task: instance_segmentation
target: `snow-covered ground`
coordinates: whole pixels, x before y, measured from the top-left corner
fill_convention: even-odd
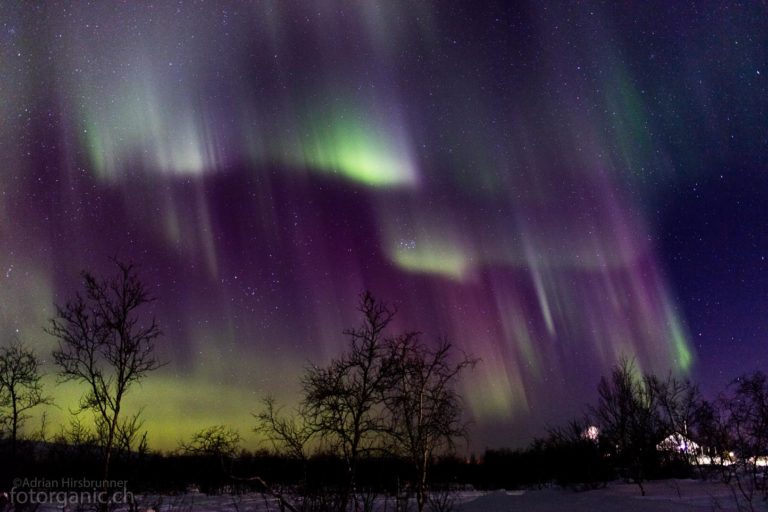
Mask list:
[[[591,491],[577,492],[559,489],[549,489],[510,493],[503,491],[492,492],[461,505],[458,509],[464,512],[494,512],[509,511],[532,512],[602,512],[606,511],[629,512],[692,512],[737,511],[737,506],[730,488],[720,483],[689,480],[668,480],[646,483],[646,496],[640,496],[637,485],[614,483],[603,489]]]
[[[689,512],[738,511],[732,489],[722,483],[693,480],[666,480],[646,483],[646,496],[641,496],[635,484],[613,483],[602,489],[590,491],[578,492],[556,488],[550,489],[518,491],[464,492],[453,494],[451,498],[455,512],[609,512]],[[263,512],[280,510],[275,500],[257,494],[208,496],[197,492],[178,496],[136,496],[139,510],[155,512]],[[395,511],[394,499],[377,498],[375,508],[381,512]],[[62,507],[44,506],[39,508],[38,512],[49,512],[60,511]],[[764,505],[756,497],[755,510]]]

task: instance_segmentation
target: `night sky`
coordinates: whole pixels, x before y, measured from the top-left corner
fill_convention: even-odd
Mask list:
[[[641,369],[692,377],[711,397],[734,376],[768,364],[768,9],[765,2],[545,2],[255,1],[6,2],[0,3],[0,332],[3,339],[21,338],[49,360],[55,341],[42,331],[56,303],[78,290],[80,270],[111,273],[109,255],[137,262],[157,301],[152,308],[165,332],[158,355],[170,363],[129,395],[132,409],[143,405],[151,445],[169,449],[194,430],[216,423],[232,425],[255,447],[252,413],[267,393],[291,406],[298,396],[298,379],[307,363],[325,363],[348,345],[340,331],[357,323],[355,300],[364,288],[400,307],[394,330],[419,329],[428,341],[444,336],[483,361],[462,383],[475,447],[523,445],[544,427],[578,416],[595,396],[596,380],[623,355],[636,358]],[[50,413],[57,422],[76,404],[81,387],[49,383],[61,409]]]

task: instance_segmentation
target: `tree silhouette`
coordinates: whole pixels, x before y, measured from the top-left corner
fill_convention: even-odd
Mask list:
[[[697,461],[696,456],[700,454],[700,447],[691,440],[695,434],[695,424],[702,401],[698,387],[687,380],[682,380],[675,377],[670,373],[665,380],[653,375],[645,376],[645,382],[655,397],[656,406],[664,443],[661,447],[667,456],[679,460],[689,467]]]
[[[417,333],[413,332],[395,337],[386,337],[385,332],[396,312],[394,308],[375,299],[369,291],[360,296],[358,309],[364,318],[360,328],[345,331],[351,342],[349,350],[325,367],[310,367],[303,378],[304,399],[300,411],[304,424],[277,417],[273,402],[266,401],[266,410],[258,417],[262,431],[266,428],[271,440],[279,442],[301,457],[307,440],[315,434],[339,450],[346,464],[348,480],[339,504],[344,510],[351,496],[358,506],[355,486],[357,466],[362,456],[387,451],[406,458],[411,463],[415,473],[417,502],[420,512],[424,508],[427,496],[427,472],[433,456],[442,449],[452,447],[455,439],[466,433],[466,425],[461,422],[462,410],[461,398],[455,388],[462,370],[475,364],[475,360],[463,356],[456,359],[452,345],[442,340],[435,349],[422,344]]]
[[[363,323],[359,328],[346,330],[345,334],[350,338],[351,346],[347,352],[324,368],[310,367],[303,379],[304,400],[302,407],[305,412],[308,426],[326,441],[339,450],[346,464],[347,477],[342,499],[342,508],[346,508],[350,494],[356,502],[355,488],[357,465],[362,455],[369,453],[380,445],[384,426],[382,388],[386,380],[386,372],[383,366],[386,347],[384,332],[394,316],[395,309],[375,299],[369,291],[360,296],[358,309],[363,316]]]
[[[653,386],[640,373],[632,359],[623,358],[613,369],[609,378],[602,377],[598,386],[599,404],[591,410],[600,427],[600,438],[619,465],[623,465],[640,488],[641,494],[645,495],[644,481],[646,477],[646,468],[655,465],[655,459],[658,455],[656,446],[666,436],[659,413],[657,397]]]
[[[51,398],[44,395],[41,380],[40,362],[34,352],[19,342],[15,341],[8,346],[0,347],[0,408],[8,411],[7,420],[11,434],[11,459],[15,459],[17,451],[17,442],[20,429],[28,418],[27,412],[35,407],[51,403]]]
[[[231,428],[224,425],[214,425],[194,433],[189,441],[180,442],[180,450],[185,453],[191,455],[195,455],[210,456],[222,459],[227,458],[234,457],[238,451],[242,438],[237,430]]]
[[[452,345],[443,339],[435,349],[422,344],[417,333],[410,333],[393,340],[390,344],[385,366],[387,375],[386,385],[382,391],[389,418],[387,432],[392,437],[394,452],[406,456],[416,473],[416,497],[419,512],[423,511],[427,497],[427,484],[428,468],[433,457],[440,449],[453,448],[456,437],[467,435],[467,425],[462,422],[462,400],[456,388],[461,372],[477,362],[464,355],[456,360]]]
[[[300,408],[294,416],[285,416],[277,406],[275,399],[270,396],[262,400],[263,408],[260,412],[252,414],[258,423],[254,428],[254,432],[262,434],[274,449],[276,453],[280,453],[304,463],[308,459],[307,446],[314,433],[307,423],[306,415]]]
[[[103,454],[103,480],[108,478],[112,453],[120,436],[120,432],[131,428],[134,417],[124,421],[121,415],[124,397],[133,385],[161,366],[154,354],[156,339],[162,334],[155,319],[144,320],[141,315],[142,307],[153,302],[145,286],[139,278],[135,266],[114,260],[118,270],[115,276],[108,278],[98,278],[88,272],[83,272],[84,294],[78,293],[63,306],[56,305],[56,316],[51,319],[48,332],[58,339],[59,345],[53,355],[62,380],[83,382],[89,388],[80,400],[79,411],[90,410],[94,412]]]
[[[759,495],[763,501],[768,501],[768,467],[764,462],[768,449],[768,376],[759,371],[736,378],[729,387],[728,393],[721,403],[725,417],[725,424],[729,440],[737,457],[735,463],[737,470],[733,472],[736,487],[751,509],[754,498]]]

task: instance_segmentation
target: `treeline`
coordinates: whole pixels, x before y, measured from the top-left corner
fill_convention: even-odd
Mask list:
[[[134,492],[180,492],[194,488],[207,493],[259,491],[289,510],[365,510],[372,497],[384,495],[414,500],[420,511],[450,490],[470,486],[477,489],[540,487],[554,484],[581,490],[599,487],[617,478],[636,483],[641,494],[648,479],[693,476],[723,479],[745,503],[768,498],[768,379],[760,372],[739,377],[715,400],[705,400],[694,383],[674,377],[641,373],[631,359],[621,360],[598,384],[598,401],[584,411],[583,417],[552,429],[523,450],[487,450],[480,458],[457,459],[455,449],[469,434],[457,385],[462,374],[478,362],[442,339],[428,344],[418,332],[390,333],[390,327],[397,310],[366,292],[359,299],[360,326],[346,331],[347,349],[327,365],[308,367],[301,379],[301,396],[293,407],[282,406],[269,396],[253,406],[253,428],[267,444],[258,452],[243,451],[241,434],[225,425],[207,425],[169,454],[150,451],[140,412],[123,410],[123,399],[133,385],[164,364],[153,353],[161,332],[156,319],[142,315],[142,309],[153,301],[133,266],[115,261],[118,273],[106,279],[83,273],[84,289],[57,309],[46,330],[59,341],[53,356],[59,379],[80,382],[85,390],[70,422],[51,435],[45,423],[35,432],[27,423],[31,410],[52,405],[41,383],[42,368],[38,356],[19,341],[0,347],[0,479],[0,492],[12,485],[13,478],[78,477],[128,480]]]
[[[637,484],[641,494],[645,494],[644,482],[651,479],[691,477],[720,480],[729,485],[739,506],[751,511],[753,503],[768,500],[768,378],[760,371],[738,377],[714,400],[705,400],[695,384],[669,375],[664,379],[652,374],[641,374],[632,360],[623,358],[598,384],[598,401],[586,410],[583,417],[563,426],[550,429],[547,435],[534,441],[526,450],[488,450],[483,457],[483,482],[493,487],[540,486],[556,484],[577,489],[590,489],[600,487],[613,480],[619,479]]]

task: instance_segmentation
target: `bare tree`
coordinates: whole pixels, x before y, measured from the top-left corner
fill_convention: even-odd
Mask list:
[[[427,473],[431,460],[439,451],[453,447],[455,439],[465,434],[466,426],[461,420],[462,404],[456,387],[460,373],[476,362],[466,356],[456,357],[451,344],[441,341],[435,349],[421,344],[417,332],[395,337],[387,336],[386,331],[396,313],[395,308],[375,299],[369,291],[360,296],[358,308],[364,319],[360,327],[344,331],[351,341],[349,349],[326,366],[308,368],[302,380],[303,400],[294,417],[283,417],[271,398],[265,399],[263,411],[255,415],[258,422],[256,431],[265,435],[275,448],[300,460],[306,460],[307,443],[315,439],[338,451],[346,464],[346,483],[334,508],[346,510],[351,498],[357,510],[361,504],[356,488],[356,474],[358,463],[363,456],[391,451],[409,458],[417,475],[417,495],[420,512],[424,508],[427,498]]]
[[[94,429],[89,425],[84,424],[82,415],[72,415],[67,418],[66,422],[59,424],[57,430],[49,437],[48,454],[49,460],[54,461],[58,459],[71,461],[75,466],[84,465],[90,467],[94,461],[99,462],[102,449]]]
[[[84,294],[79,293],[63,306],[56,305],[56,316],[51,320],[48,332],[58,339],[59,345],[53,354],[62,380],[83,382],[89,389],[80,400],[79,411],[92,410],[102,433],[100,437],[103,453],[103,480],[108,478],[112,453],[118,439],[121,426],[123,399],[133,385],[161,366],[155,355],[155,342],[161,333],[156,320],[143,318],[141,314],[142,308],[154,301],[138,275],[135,266],[114,260],[119,272],[114,277],[100,279],[88,272],[83,272]]]
[[[213,426],[203,429],[193,434],[192,438],[188,441],[182,441],[179,445],[181,451],[187,454],[194,455],[214,456],[220,458],[228,458],[233,457],[237,454],[242,438],[237,430],[231,428],[224,425],[213,425]]]
[[[358,309],[363,316],[363,324],[358,328],[345,331],[351,342],[350,349],[339,358],[334,360],[326,368],[310,367],[302,381],[304,397],[302,407],[306,414],[308,426],[324,440],[339,450],[346,464],[347,479],[342,498],[342,509],[346,507],[350,495],[357,501],[355,490],[357,465],[361,456],[379,447],[384,426],[382,387],[387,378],[383,366],[386,344],[384,332],[396,312],[393,308],[375,299],[369,291],[361,295]]]
[[[0,410],[6,410],[11,437],[11,458],[15,459],[17,451],[17,443],[20,429],[29,417],[28,411],[38,406],[52,403],[52,399],[44,394],[41,379],[40,361],[34,352],[19,342],[15,341],[8,346],[0,347]]]
[[[598,386],[599,401],[597,407],[592,408],[592,413],[599,424],[601,442],[605,443],[617,463],[624,466],[639,487],[642,495],[645,495],[644,481],[646,476],[646,469],[654,463],[657,456],[657,444],[666,437],[659,411],[656,392],[645,377],[640,374],[633,360],[624,358],[613,369],[609,378],[602,377]]]
[[[141,432],[144,426],[144,421],[141,417],[144,408],[129,416],[122,418],[118,424],[115,435],[114,446],[114,451],[118,456],[127,455],[133,452],[143,455],[147,453],[147,430]],[[97,422],[97,434],[100,439],[104,440],[108,432],[106,428],[108,426],[102,422]]]
[[[650,375],[645,378],[647,384],[653,391],[664,428],[670,433],[688,437],[690,427],[695,421],[697,412],[701,406],[701,398],[698,386],[687,380],[681,380],[669,374],[666,379],[662,380],[654,375]]]
[[[263,435],[277,453],[281,453],[305,463],[308,457],[307,446],[314,433],[306,421],[306,415],[299,409],[293,417],[282,414],[273,397],[268,397],[263,400],[263,408],[260,412],[253,414],[257,422],[254,432]]]
[[[768,377],[763,373],[759,371],[739,377],[731,383],[729,396],[724,397],[721,403],[726,419],[725,424],[730,442],[736,455],[733,485],[744,499],[749,510],[754,510],[753,499],[758,496],[764,501],[768,500],[768,468],[765,464],[765,460],[768,455]]]
[[[434,349],[421,342],[418,333],[408,333],[397,338],[389,344],[385,366],[387,376],[386,385],[383,390],[383,397],[388,414],[388,425],[387,432],[392,439],[395,452],[409,460],[415,472],[416,480],[415,486],[418,510],[422,512],[427,501],[427,485],[428,469],[434,455],[444,449],[453,449],[455,439],[467,435],[467,424],[462,421],[462,399],[456,388],[461,372],[475,364],[476,360],[463,355],[455,358],[453,346],[443,339]]]
[[[239,451],[242,438],[237,430],[223,425],[214,425],[194,433],[189,441],[180,441],[179,446],[179,451],[187,455],[192,455],[204,458],[208,471],[212,470],[217,460],[219,465],[219,471],[201,475],[203,485],[210,491],[220,492],[225,485],[234,483],[237,479],[233,474],[235,459]]]
[[[75,448],[81,450],[89,450],[98,446],[98,439],[96,433],[90,428],[83,424],[78,416],[74,416],[69,418],[69,425],[62,424],[59,428],[59,432],[53,436],[53,442],[62,446]]]
[[[680,462],[689,467],[698,464],[698,456],[702,454],[700,446],[691,439],[696,433],[695,425],[702,402],[698,387],[687,380],[678,379],[670,373],[667,378],[663,380],[654,375],[646,375],[645,381],[655,399],[658,414],[660,435],[665,436],[658,447],[667,458]]]
[[[729,483],[731,476],[730,466],[733,462],[731,452],[733,444],[730,437],[724,400],[720,399],[716,401],[702,401],[695,413],[691,427],[692,438],[702,446],[702,455],[706,456],[705,465],[700,465],[699,470],[704,474],[706,469],[716,469],[725,483]]]

